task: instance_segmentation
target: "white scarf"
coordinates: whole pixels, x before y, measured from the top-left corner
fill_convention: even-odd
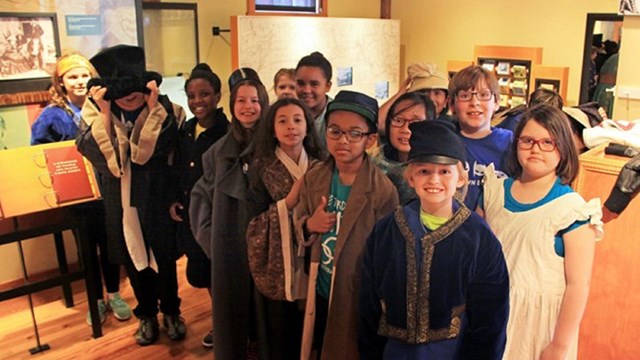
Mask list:
[[[277,202],[280,229],[284,268],[285,292],[286,299],[290,301],[304,298],[306,294],[305,290],[307,286],[308,281],[303,269],[303,258],[299,256],[295,256],[293,252],[293,239],[290,222],[290,215],[286,205],[285,198]],[[297,163],[286,154],[280,147],[276,147],[275,154],[278,159],[287,169],[295,181],[301,178],[306,173],[308,166],[308,157],[303,147]]]

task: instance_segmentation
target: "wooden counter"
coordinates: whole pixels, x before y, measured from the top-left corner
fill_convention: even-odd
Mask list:
[[[640,326],[640,200],[635,199],[626,209],[621,216],[605,225],[605,238],[597,243],[590,294],[585,314],[580,329],[578,358],[599,360],[614,359],[640,359],[640,340],[637,335]],[[620,170],[630,158],[604,154],[604,146],[600,146],[580,155],[580,172],[573,186],[586,200],[598,196],[603,204],[615,183]]]

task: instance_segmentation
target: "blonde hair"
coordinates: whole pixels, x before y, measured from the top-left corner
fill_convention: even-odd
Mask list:
[[[52,84],[49,90],[51,97],[50,104],[63,109],[73,117],[73,112],[66,102],[66,91],[62,85],[62,78],[66,72],[74,68],[80,67],[84,67],[89,70],[91,77],[97,77],[97,72],[90,62],[82,55],[75,53],[70,53],[62,56],[57,60],[54,74],[52,76]]]

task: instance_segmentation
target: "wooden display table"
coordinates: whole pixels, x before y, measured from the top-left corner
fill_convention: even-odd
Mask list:
[[[617,359],[640,359],[640,347],[637,335],[640,324],[640,313],[638,309],[640,302],[640,237],[640,200],[633,200],[620,217],[604,225],[605,238],[597,244],[590,293],[586,311],[580,327],[578,358],[582,360],[592,359],[596,360]],[[580,155],[580,172],[573,186],[586,200],[597,197],[604,203],[614,185],[620,171],[629,158],[603,154],[605,146],[600,146]]]

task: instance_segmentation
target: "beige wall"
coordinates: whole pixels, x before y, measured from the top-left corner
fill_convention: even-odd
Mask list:
[[[640,17],[627,16],[624,20],[622,34],[622,38],[620,50],[617,81],[617,87],[627,87],[640,89],[640,71],[638,71],[638,54],[640,54]],[[640,99],[633,99],[629,100],[616,98],[614,105],[613,119],[620,119],[631,120],[640,118]]]
[[[223,33],[219,36],[212,36],[212,26],[218,26],[222,29],[230,29],[230,16],[247,15],[246,0],[222,1],[198,0],[198,17],[200,53],[200,61],[208,63],[221,79],[223,84],[223,97],[220,103],[228,112],[228,95],[227,80],[232,70],[231,59],[231,38],[230,33]],[[328,15],[332,17],[345,17],[380,18],[380,0],[356,0],[342,1],[330,0],[328,6]],[[260,74],[269,89],[272,74]],[[173,2],[192,3],[195,1],[177,0],[163,0],[163,2]]]
[[[559,0],[525,1],[497,0],[487,1],[465,0],[447,1],[429,0],[392,0],[392,18],[401,20],[401,42],[406,51],[404,65],[419,61],[434,62],[440,68],[446,68],[447,60],[473,60],[474,45],[493,45],[543,47],[543,64],[549,66],[570,66],[570,75],[567,104],[574,104],[578,102],[583,48],[587,13],[616,13],[618,2],[610,0],[585,0],[581,1]]]

